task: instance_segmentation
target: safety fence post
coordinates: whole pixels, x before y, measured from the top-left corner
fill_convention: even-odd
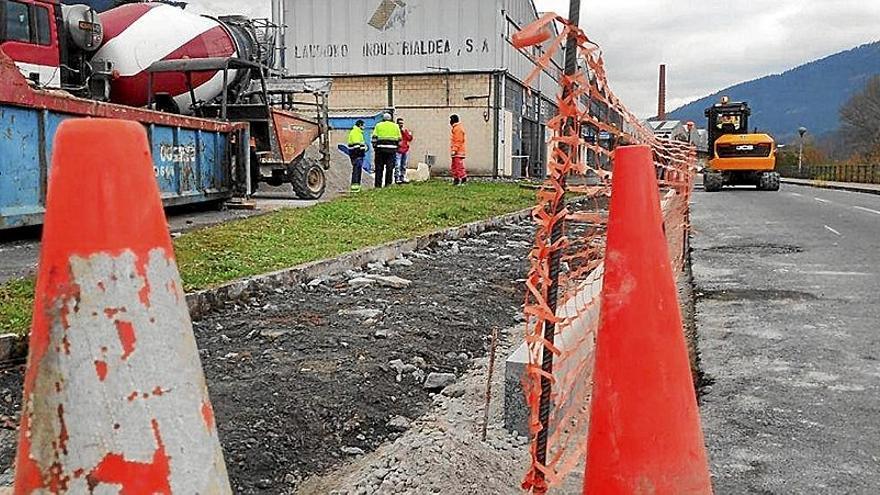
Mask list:
[[[557,200],[551,215],[557,219],[553,225],[550,238],[552,252],[550,257],[548,286],[549,294],[547,302],[551,314],[556,314],[558,308],[559,280],[565,220],[564,216],[566,185],[568,171],[564,164],[576,162],[577,145],[569,142],[562,142],[559,147],[561,152],[560,163],[551,169],[554,176],[551,181],[558,186]],[[536,460],[541,465],[547,465],[548,444],[553,368],[554,353],[552,349],[555,341],[556,323],[552,318],[544,322],[544,336],[545,344],[543,348],[540,405],[540,427],[536,443]],[[576,31],[571,31],[566,42],[564,77],[562,96],[563,101],[569,100],[574,92],[575,79],[573,77],[577,71],[578,43]],[[579,129],[575,115],[568,115],[563,128],[563,138],[572,138],[579,139]],[[580,0],[570,0],[569,21],[572,25],[578,25],[580,18]],[[539,469],[535,474],[536,478],[534,493],[538,495],[546,493],[545,473]]]

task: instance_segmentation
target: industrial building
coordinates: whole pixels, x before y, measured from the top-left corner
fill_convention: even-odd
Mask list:
[[[277,0],[272,12],[278,24],[286,25],[282,57],[288,74],[300,76],[332,76],[333,86],[330,98],[331,114],[373,116],[389,108],[415,133],[411,161],[431,164],[434,175],[448,173],[450,162],[448,147],[450,113],[460,115],[468,133],[468,169],[473,176],[545,177],[549,137],[546,123],[556,114],[555,98],[560,86],[552,74],[555,70],[545,71],[527,87],[523,84],[536,67],[527,55],[512,47],[511,36],[539,16],[533,0]],[[562,66],[561,51],[551,63]],[[531,54],[535,59],[542,54],[536,50]]]

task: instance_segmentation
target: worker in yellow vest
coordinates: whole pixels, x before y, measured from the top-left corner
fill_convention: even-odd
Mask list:
[[[375,158],[375,187],[380,188],[393,185],[394,171],[396,164],[396,159],[399,148],[402,135],[400,127],[394,122],[391,113],[384,113],[382,121],[375,127],[372,137],[372,141]]]
[[[351,192],[357,193],[362,190],[361,182],[363,166],[367,150],[364,134],[365,121],[361,120],[357,120],[354,126],[349,133],[348,140],[348,147],[350,160],[352,165],[351,188]]]

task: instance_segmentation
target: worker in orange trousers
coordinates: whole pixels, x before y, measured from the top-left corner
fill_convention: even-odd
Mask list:
[[[467,150],[466,145],[466,133],[458,115],[454,115],[450,116],[451,134],[450,146],[452,162],[451,163],[451,171],[455,186],[464,185],[467,181],[467,173],[465,163]]]

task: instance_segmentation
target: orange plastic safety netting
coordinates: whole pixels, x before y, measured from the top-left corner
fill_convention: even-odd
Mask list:
[[[535,246],[530,254],[531,269],[527,280],[526,315],[526,338],[530,359],[523,382],[530,414],[532,464],[524,482],[524,488],[539,494],[561,484],[569,473],[582,468],[586,449],[595,332],[598,326],[599,298],[601,294],[607,208],[613,177],[614,148],[625,144],[649,144],[652,148],[663,205],[669,251],[656,256],[669,256],[678,271],[685,266],[689,233],[689,200],[696,169],[696,150],[687,142],[658,138],[624,106],[609,88],[601,51],[580,28],[555,14],[547,14],[515,35],[512,43],[528,55],[528,47],[541,46],[540,57],[531,57],[538,67],[532,77],[544,70],[556,70],[562,89],[557,98],[559,113],[548,125],[553,134],[548,178],[540,192],[533,216],[537,227]],[[577,51],[577,70],[560,71],[550,62],[566,43]],[[558,34],[551,29],[554,23],[561,27]]]

